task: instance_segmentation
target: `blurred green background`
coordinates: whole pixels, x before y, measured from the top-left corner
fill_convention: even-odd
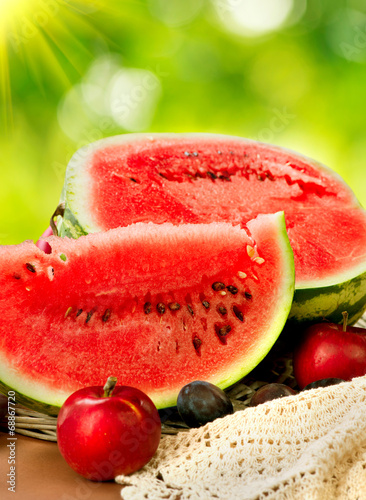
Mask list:
[[[10,244],[37,238],[48,225],[48,221],[58,202],[66,166],[72,154],[84,144],[109,135],[132,132],[173,132],[196,131],[234,134],[288,147],[321,161],[340,173],[351,187],[362,204],[366,207],[366,139],[365,87],[366,67],[366,2],[362,0],[136,0],[127,1],[3,0],[0,4],[0,79],[1,83],[0,188],[0,244]]]

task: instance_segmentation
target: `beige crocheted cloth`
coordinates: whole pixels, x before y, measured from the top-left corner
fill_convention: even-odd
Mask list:
[[[366,500],[366,376],[334,386],[307,391],[291,397],[279,399],[259,406],[240,411],[199,428],[162,438],[158,451],[150,463],[138,472],[129,476],[119,476],[115,480],[122,485],[121,497],[125,500],[155,499],[176,500],[241,499],[268,499],[331,500],[335,499]]]

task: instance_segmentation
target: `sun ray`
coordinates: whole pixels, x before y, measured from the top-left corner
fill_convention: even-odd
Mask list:
[[[101,39],[113,49],[117,44],[105,34],[102,29],[104,18],[121,19],[121,27],[137,23],[141,29],[148,29],[148,22],[143,14],[147,6],[140,0],[127,0],[122,10],[119,1],[115,0],[108,2],[97,0],[90,2],[86,0],[0,0],[0,124],[4,124],[7,129],[12,130],[12,113],[11,86],[22,65],[26,68],[31,79],[44,95],[48,95],[50,82],[52,82],[53,90],[60,93],[67,88],[85,71],[87,64],[92,61],[93,55],[85,41],[92,39]]]
[[[64,23],[56,19],[52,26],[45,26],[43,29],[49,38],[57,48],[75,69],[81,75],[80,60],[80,54],[87,60],[91,60],[93,56],[91,52],[85,47]]]
[[[47,67],[50,71],[50,73],[54,76],[53,81],[57,86],[64,87],[68,88],[72,83],[65,68],[56,53],[46,33],[40,30],[39,34],[40,38],[39,40],[38,47],[40,51],[39,55],[42,60],[47,61]],[[42,72],[45,70],[40,67],[40,71]]]
[[[9,130],[12,126],[13,122],[11,89],[9,67],[8,56],[5,43],[3,43],[3,40],[0,40],[0,85],[1,91],[0,95],[1,99],[0,105],[1,111],[1,116],[0,123],[3,124],[4,132],[8,135]]]

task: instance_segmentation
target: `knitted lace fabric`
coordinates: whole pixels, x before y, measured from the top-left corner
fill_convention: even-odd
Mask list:
[[[366,376],[335,386],[303,392],[295,396],[277,400],[238,412],[208,424],[203,427],[163,438],[156,454],[149,464],[138,472],[129,476],[117,476],[116,481],[122,485],[121,497],[126,500],[155,499],[177,500],[194,499],[297,499],[336,499],[359,500],[366,499]]]
[[[122,485],[121,496],[124,500],[160,499],[169,500],[207,500],[211,499],[230,500],[278,499],[321,500],[366,500],[366,376],[333,386],[301,392],[297,395],[272,401],[258,406],[239,411],[197,429],[181,432],[174,436],[164,436],[154,457],[146,466],[136,473],[129,476],[117,476],[116,481]]]

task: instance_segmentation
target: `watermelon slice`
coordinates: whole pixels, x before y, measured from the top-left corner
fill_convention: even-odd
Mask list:
[[[366,307],[366,215],[350,189],[337,174],[316,162],[285,149],[235,137],[203,134],[132,134],[104,139],[84,147],[75,154],[68,165],[62,198],[65,203],[64,219],[59,222],[60,234],[75,237],[137,222],[205,223],[219,221],[243,224],[260,213],[273,213],[280,210],[285,212],[288,235],[294,252],[296,275],[296,291],[290,317],[298,321],[312,321],[327,318],[335,322],[342,322],[342,311],[348,310],[351,324],[356,321]]]
[[[182,386],[195,379],[209,380],[222,388],[228,387],[253,369],[268,352],[282,330],[291,306],[294,290],[294,269],[293,256],[286,231],[283,213],[261,216],[248,223],[245,229],[226,223],[174,225],[167,223],[161,225],[141,223],[75,239],[48,237],[52,253],[46,254],[29,241],[18,245],[0,247],[0,390],[5,392],[10,388],[17,391],[17,401],[31,407],[54,414],[71,392],[85,386],[103,384],[109,375],[116,376],[120,384],[135,386],[147,393],[159,408],[175,405],[177,395]]]

